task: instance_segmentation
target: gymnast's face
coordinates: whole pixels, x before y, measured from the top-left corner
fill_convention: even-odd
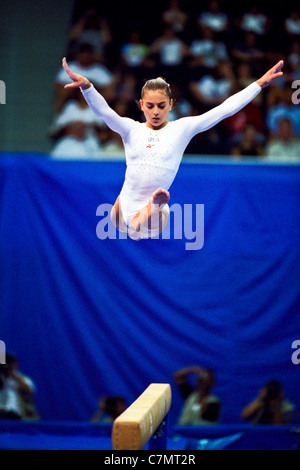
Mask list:
[[[146,125],[152,129],[157,130],[161,129],[167,124],[169,111],[172,109],[173,101],[169,99],[165,92],[160,90],[146,90],[143,97],[140,101],[140,105],[146,119]]]

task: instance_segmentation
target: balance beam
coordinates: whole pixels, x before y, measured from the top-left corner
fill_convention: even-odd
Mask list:
[[[169,384],[158,384],[154,383],[149,385],[147,389],[114,421],[112,433],[112,442],[113,450],[141,450],[153,435],[166,416],[171,406],[171,388]]]

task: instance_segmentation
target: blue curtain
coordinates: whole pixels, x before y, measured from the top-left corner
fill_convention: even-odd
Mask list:
[[[32,155],[2,155],[0,159],[0,257],[1,280],[0,287],[0,340],[4,341],[7,349],[18,356],[21,370],[31,376],[37,387],[37,403],[42,418],[57,420],[88,420],[95,410],[100,396],[122,394],[129,405],[151,382],[168,382],[172,385],[173,403],[170,418],[174,423],[183,404],[172,378],[174,371],[185,366],[198,364],[215,370],[217,379],[214,391],[222,400],[222,423],[238,423],[241,410],[267,380],[276,378],[282,381],[287,397],[300,408],[299,366],[292,362],[292,342],[300,339],[300,167],[291,165],[209,164],[183,163],[172,187],[170,204],[204,205],[204,246],[200,249],[186,249],[187,238],[175,239],[172,226],[169,239],[135,241],[118,237],[101,239],[97,235],[97,226],[103,219],[96,210],[103,204],[113,204],[120,191],[124,177],[125,162],[59,162]],[[193,220],[195,232],[198,221]]]

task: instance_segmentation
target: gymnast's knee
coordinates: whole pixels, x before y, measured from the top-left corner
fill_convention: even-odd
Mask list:
[[[111,221],[116,228],[120,231],[123,232],[127,232],[127,228],[128,228],[125,222],[124,221],[121,211],[120,206],[117,199],[117,201],[110,211],[110,217]]]
[[[117,213],[115,207],[116,206],[113,206],[110,212],[110,219],[113,224],[116,228],[118,228],[118,224],[119,225],[117,221]]]

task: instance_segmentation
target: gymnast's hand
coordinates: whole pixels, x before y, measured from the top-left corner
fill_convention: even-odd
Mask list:
[[[66,88],[76,88],[80,87],[84,90],[90,87],[92,85],[91,84],[88,79],[78,74],[73,73],[69,67],[67,63],[65,56],[62,61],[62,65],[65,70],[69,76],[73,83],[68,84],[63,87]]]
[[[268,86],[274,79],[283,75],[282,68],[284,64],[284,60],[281,60],[267,72],[261,78],[257,80],[258,85],[262,88],[264,88]]]

